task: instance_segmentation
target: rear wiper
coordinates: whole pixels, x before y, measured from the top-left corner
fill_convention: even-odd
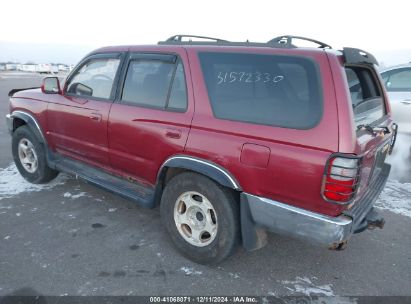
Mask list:
[[[390,132],[389,128],[385,126],[378,126],[372,127],[371,125],[367,124],[361,124],[357,126],[357,130],[359,130],[363,129],[369,132],[374,136],[378,135],[376,134],[382,132],[385,134],[389,134]]]

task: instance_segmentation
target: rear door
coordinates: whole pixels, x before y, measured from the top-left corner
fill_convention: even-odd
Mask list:
[[[345,70],[350,91],[353,112],[357,139],[357,147],[355,153],[362,157],[361,172],[361,184],[357,198],[367,189],[367,185],[372,183],[378,176],[384,164],[385,159],[389,149],[390,134],[384,133],[384,128],[377,128],[382,127],[389,126],[390,120],[388,115],[383,92],[377,73],[374,69],[368,66],[348,65]]]
[[[404,132],[411,133],[411,67],[407,68],[402,68],[389,71],[382,73],[382,75],[388,94],[394,121],[399,124],[399,132]]]
[[[73,74],[67,80],[63,94],[58,96],[49,103],[47,119],[48,125],[48,137],[51,145],[56,151],[65,156],[84,161],[92,165],[106,167],[109,165],[107,152],[108,148],[107,131],[108,116],[115,92],[118,74],[118,69],[121,61],[122,53],[115,53],[113,54],[103,54],[90,56],[81,63]]]
[[[189,131],[194,109],[190,86],[186,79],[191,79],[185,52],[179,54],[139,53],[131,53],[127,62],[118,99],[113,105],[110,112],[108,133],[110,162],[112,167],[119,175],[145,183],[154,184],[159,167],[171,155],[181,153],[184,149]]]

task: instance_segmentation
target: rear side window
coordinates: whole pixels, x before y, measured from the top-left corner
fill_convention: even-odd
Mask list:
[[[411,91],[411,68],[409,69],[399,69],[399,70],[382,73],[382,76],[384,80],[387,91],[398,92],[404,91],[409,92]]]
[[[186,85],[182,62],[175,63],[156,60],[132,60],[129,65],[123,89],[122,97],[122,101],[127,103],[149,107],[176,110],[185,110],[187,106],[187,102]]]
[[[369,69],[360,67],[345,67],[348,85],[350,90],[351,99],[355,122],[356,126],[367,124],[371,124],[384,116],[386,112],[383,99],[379,88],[376,84],[376,81]]]
[[[217,53],[205,52],[199,54],[201,65],[213,112],[217,118],[296,129],[308,129],[314,127],[322,117],[323,102],[317,65],[311,60],[306,58],[289,56],[230,53]]]

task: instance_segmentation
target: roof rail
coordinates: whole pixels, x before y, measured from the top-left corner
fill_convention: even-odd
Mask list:
[[[294,39],[301,40],[303,40],[315,43],[319,45],[319,48],[327,48],[331,49],[333,48],[329,45],[320,41],[309,38],[304,37],[300,36],[286,35],[282,35],[284,36],[279,36],[268,41],[269,44],[273,43],[280,44],[284,44],[289,46],[290,47],[297,47],[292,43]]]
[[[289,45],[276,43],[269,43],[249,42],[248,40],[244,42],[234,42],[222,39],[202,36],[190,35],[176,35],[171,37],[164,41],[159,41],[158,44],[161,45],[206,45],[229,46],[233,46],[256,47],[265,47],[286,48],[291,48]],[[212,41],[193,41],[191,40],[187,41],[183,41],[182,38],[198,38],[208,40]]]
[[[204,36],[190,35],[178,34],[180,35],[176,35],[172,36],[165,41],[166,42],[183,42],[183,38],[187,38],[190,40],[187,42],[194,42],[190,39],[194,38],[199,39],[210,40],[216,42],[228,42],[227,40],[216,38]]]

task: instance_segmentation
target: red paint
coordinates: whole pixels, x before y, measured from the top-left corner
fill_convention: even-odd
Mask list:
[[[133,178],[154,186],[160,165],[168,158],[176,154],[190,155],[214,162],[227,170],[237,179],[243,191],[313,211],[334,216],[340,215],[345,207],[327,202],[322,198],[321,189],[325,165],[331,153],[340,152],[364,156],[366,172],[372,165],[373,153],[382,140],[378,137],[373,138],[366,132],[357,137],[353,127],[353,116],[341,56],[319,49],[285,49],[246,47],[176,46],[155,46],[110,47],[98,50],[92,53],[115,52],[122,51],[171,53],[178,54],[184,65],[188,95],[188,110],[184,113],[171,112],[103,101],[91,100],[69,97],[64,94],[42,94],[39,89],[17,92],[11,102],[11,110],[20,109],[32,113],[37,119],[52,149],[65,155],[103,168],[121,176]],[[197,55],[199,51],[207,50],[227,52],[250,52],[264,54],[283,54],[303,56],[313,59],[319,65],[323,94],[323,117],[317,126],[308,130],[297,130],[217,119],[213,116]],[[367,184],[363,184],[360,192],[365,190]],[[392,123],[388,114],[387,123]],[[364,172],[364,179],[370,173]]]
[[[270,150],[268,147],[259,145],[247,143],[243,145],[240,158],[240,162],[243,164],[250,166],[261,168],[267,168],[269,162],[270,154]]]

